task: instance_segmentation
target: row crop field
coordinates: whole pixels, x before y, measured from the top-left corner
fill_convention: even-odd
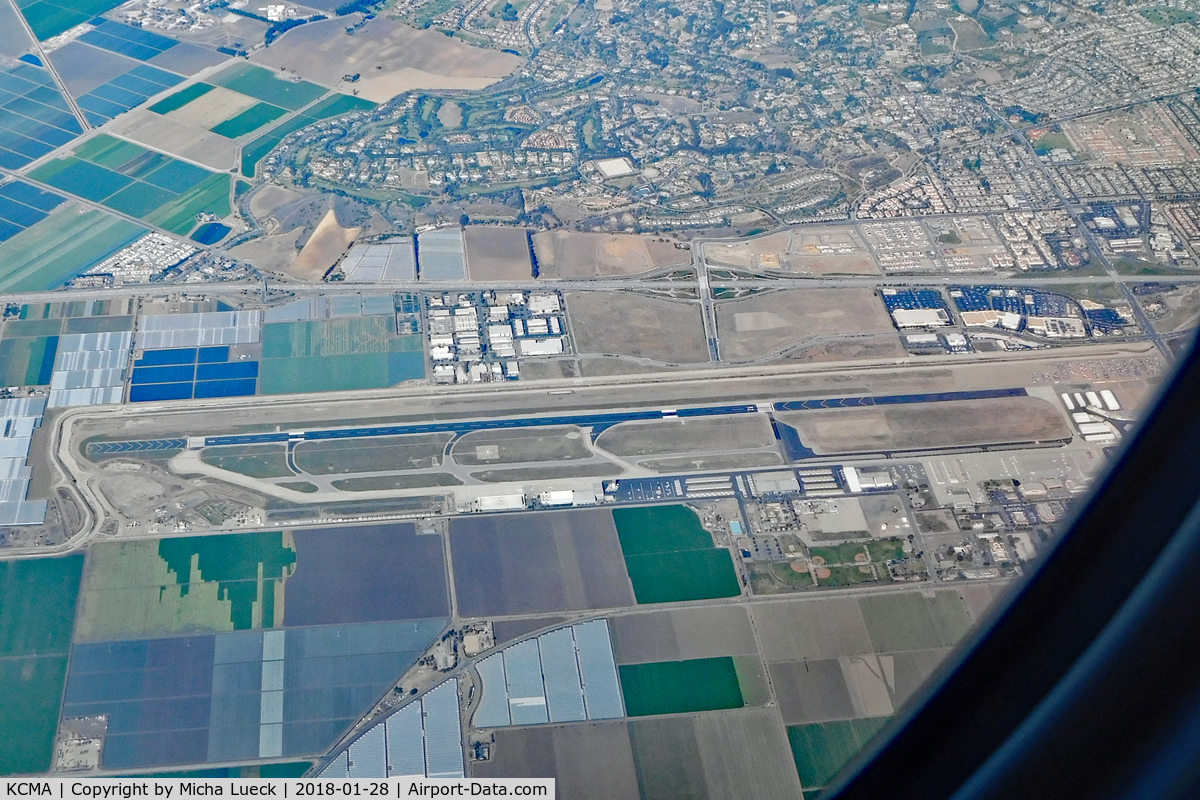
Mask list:
[[[146,229],[134,223],[99,210],[84,210],[75,203],[59,208],[45,219],[0,244],[0,291],[12,292],[46,290],[54,287],[107,257],[145,233]]]
[[[371,316],[344,319],[269,324],[264,327],[260,388],[261,394],[276,394],[382,388],[426,376],[422,337],[397,335],[394,316]]]
[[[39,41],[45,41],[106,12],[120,4],[120,0],[18,0],[18,8]]]
[[[231,213],[230,199],[231,179],[229,175],[218,174],[126,141],[102,134],[88,141],[76,149],[73,155],[48,162],[32,172],[31,177],[59,189],[181,235],[186,235],[196,227],[198,214],[203,212],[225,217]]]
[[[740,587],[728,549],[715,547],[711,537],[700,524],[697,515],[685,506],[667,506],[614,509],[613,514],[628,572],[639,604],[734,597],[740,594]]]

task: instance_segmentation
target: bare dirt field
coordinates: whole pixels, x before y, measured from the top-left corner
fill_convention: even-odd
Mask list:
[[[339,224],[335,211],[331,208],[324,216],[299,254],[294,260],[287,271],[293,276],[302,280],[317,281],[321,280],[325,273],[340,260],[360,232],[361,228],[344,228]]]
[[[301,198],[303,195],[299,192],[273,184],[265,184],[250,200],[250,210],[253,215],[260,220],[268,218],[278,209]]]
[[[279,272],[288,272],[299,251],[298,241],[304,232],[304,228],[298,227],[288,232],[259,238],[234,247],[229,250],[231,255],[249,262],[258,269]]]
[[[904,358],[906,351],[897,336],[881,336],[872,338],[822,342],[811,346],[789,351],[785,357],[789,361],[823,362],[862,359]]]
[[[852,598],[818,599],[803,598],[790,602],[766,603],[754,606],[751,612],[763,646],[763,651],[768,663],[822,659],[874,652],[858,602]]]
[[[596,445],[621,457],[697,452],[716,452],[732,450],[743,450],[774,445],[775,439],[769,420],[765,414],[748,414],[721,418],[698,417],[622,423],[607,430],[597,438]]]
[[[518,56],[474,47],[431,30],[419,30],[382,16],[370,21],[351,36],[346,33],[346,20],[341,18],[312,22],[291,30],[251,57],[251,61],[275,69],[285,69],[314,82],[349,92],[353,91],[363,98],[382,103],[403,92],[418,89],[474,90],[486,87],[516,70],[524,60]],[[362,76],[354,83],[343,82],[343,76],[356,74]]]
[[[121,135],[140,143],[220,171],[226,171],[237,165],[237,146],[233,141],[195,126],[187,125],[169,116],[160,115],[144,109],[136,109],[110,123],[110,132]]]
[[[784,460],[778,453],[770,451],[730,454],[701,454],[642,460],[637,461],[637,466],[660,473],[675,473],[685,471],[727,470],[735,470],[783,465]]]
[[[734,242],[715,242],[705,246],[704,255],[711,265],[721,265],[750,270],[771,270],[814,275],[843,274],[881,274],[880,268],[855,230],[846,226],[832,226],[827,228],[807,228],[803,231],[778,233]]]
[[[1151,300],[1159,300],[1165,307],[1167,312],[1165,316],[1161,316],[1153,321],[1154,328],[1161,333],[1173,333],[1195,325],[1200,315],[1200,289],[1186,287],[1169,294],[1162,298],[1151,298]],[[1143,300],[1143,308],[1147,305],[1147,301]]]
[[[489,761],[471,763],[471,776],[479,778],[520,776],[556,779],[559,796],[587,800],[608,800],[612,798],[638,798],[638,786],[627,728],[625,722],[611,721],[565,726],[543,726],[521,729],[502,729],[495,732],[495,743]]]
[[[770,292],[739,300],[718,303],[716,307],[718,332],[720,336],[722,357],[735,360],[760,358],[808,340],[849,334],[882,333],[893,330],[890,318],[883,303],[867,288],[841,289],[799,289]]]
[[[169,113],[169,117],[181,123],[205,129],[210,129],[219,123],[253,107],[260,101],[256,99],[218,86],[189,103]]]
[[[617,664],[628,664],[684,660],[722,656],[749,655],[757,652],[754,636],[745,608],[737,606],[711,606],[615,617],[611,620]]]
[[[464,229],[464,241],[468,273],[472,280],[483,281],[520,281],[532,278],[532,269],[528,233],[524,228],[470,225]]]
[[[1008,397],[893,406],[780,413],[778,419],[798,429],[802,441],[816,452],[827,453],[913,449],[1051,440],[1070,437],[1071,431],[1059,410],[1049,402],[1035,397]]]
[[[645,236],[630,234],[583,233],[570,231],[557,230],[536,233],[533,238],[534,252],[538,262],[539,277],[553,279],[582,279],[607,276],[630,275],[690,261],[690,252],[674,248],[673,241],[663,236]]]
[[[622,355],[668,363],[697,363],[709,360],[699,305],[670,301],[623,292],[607,293],[577,292],[566,295],[568,315],[579,352]]]

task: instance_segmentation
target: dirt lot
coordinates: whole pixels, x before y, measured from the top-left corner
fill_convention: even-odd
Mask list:
[[[867,359],[904,358],[906,351],[897,336],[879,336],[881,337],[824,342],[790,351],[784,357],[789,361],[820,362]]]
[[[272,184],[266,184],[250,199],[250,210],[253,215],[260,220],[268,218],[278,209],[290,203],[300,199],[303,195],[299,192]]]
[[[135,109],[130,113],[123,115],[110,124],[110,132],[121,135],[140,143],[220,171],[225,171],[237,166],[237,146],[233,141],[195,126],[188,125],[169,116],[164,116],[142,109]]]
[[[577,350],[581,353],[611,354],[642,358],[668,363],[699,363],[709,360],[699,305],[670,301],[623,292],[611,293],[578,292],[567,294],[566,301],[570,323],[575,335]]]
[[[479,778],[520,776],[554,778],[560,797],[599,800],[638,798],[638,786],[627,728],[624,722],[613,721],[564,726],[543,726],[521,729],[504,729],[497,731],[491,760],[471,763],[471,776]]]
[[[331,208],[324,216],[303,248],[287,270],[292,276],[302,280],[319,281],[324,275],[345,253],[360,232],[361,228],[344,228],[339,224],[335,211]]]
[[[760,358],[807,340],[851,334],[883,333],[893,330],[890,318],[882,301],[866,288],[842,289],[807,289],[785,290],[756,295],[746,299],[719,303],[716,307],[718,330],[723,358],[736,360]]]
[[[381,16],[356,31],[353,36],[346,34],[346,19],[332,19],[309,23],[294,29],[275,40],[269,49],[260,50],[251,57],[251,61],[275,69],[286,69],[308,80],[382,103],[403,92],[418,89],[470,90],[483,88],[510,74],[524,62],[519,56],[474,47],[431,30],[419,30]],[[343,75],[361,75],[356,83],[343,82]]]
[[[754,414],[719,418],[680,418],[658,421],[622,423],[602,433],[597,439],[597,446],[622,457],[679,453],[742,450],[774,445],[775,439],[767,415]]]
[[[471,225],[464,229],[464,239],[469,278],[478,281],[519,281],[529,279],[532,275],[528,233],[524,228],[481,226]]]
[[[804,443],[818,453],[832,453],[930,448],[1048,440],[1070,437],[1071,431],[1060,411],[1047,401],[1034,397],[1010,397],[878,407],[780,413],[777,419],[797,428]]]
[[[260,270],[288,272],[299,251],[298,241],[305,231],[301,226],[289,232],[258,238],[230,249],[230,254],[240,259],[246,260]]]
[[[747,270],[768,270],[817,275],[842,274],[881,274],[880,269],[859,235],[851,228],[843,226],[832,226],[825,228],[807,228],[802,232],[784,232],[736,242],[711,243],[705,247],[705,255],[711,265],[724,265]]]
[[[533,240],[534,250],[538,263],[539,277],[553,279],[589,278],[620,275],[631,275],[671,265],[689,262],[691,256],[689,252],[676,249],[672,241],[662,236],[645,236],[626,234],[585,233],[556,230],[534,234]]]

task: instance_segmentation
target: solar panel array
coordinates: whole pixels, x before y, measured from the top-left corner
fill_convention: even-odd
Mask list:
[[[451,679],[438,686],[417,700],[402,708],[371,728],[352,743],[349,748],[336,755],[318,775],[323,778],[338,779],[354,778],[375,779],[394,777],[460,778],[465,776],[457,680]]]
[[[46,406],[46,397],[0,399],[0,524],[13,525],[39,524],[45,520],[47,500],[28,500],[27,495],[31,477],[31,468],[26,464],[34,430],[40,425]]]
[[[506,647],[501,652],[483,659],[476,666],[482,682],[482,695],[473,717],[473,727],[483,728],[617,718],[625,714],[606,620],[594,621],[559,629]]]

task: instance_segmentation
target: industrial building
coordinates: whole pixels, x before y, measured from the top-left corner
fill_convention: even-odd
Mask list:
[[[128,331],[62,335],[59,339],[50,385],[49,407],[121,403],[125,374],[132,347],[132,332]]]
[[[33,432],[41,423],[47,404],[46,397],[27,397],[23,398],[0,399],[0,525],[34,525],[44,522],[47,508],[47,500],[28,500],[27,495],[31,478],[31,467],[27,465]]]

